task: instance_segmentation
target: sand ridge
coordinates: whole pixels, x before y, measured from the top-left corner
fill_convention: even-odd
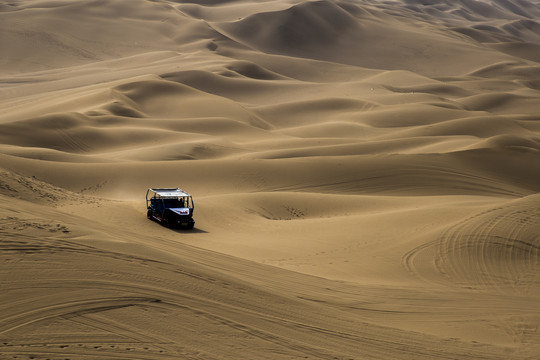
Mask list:
[[[539,204],[540,3],[531,0],[389,1],[217,0],[195,1],[63,1],[30,0],[0,4],[0,249],[0,357],[8,359],[267,359],[313,358],[322,359],[535,359],[540,351]],[[146,219],[144,197],[147,187],[181,186],[195,197],[195,230],[170,230]]]

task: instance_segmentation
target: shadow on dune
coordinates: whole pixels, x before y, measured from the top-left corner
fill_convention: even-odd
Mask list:
[[[197,227],[194,227],[196,228],[190,230],[186,229],[168,229],[179,234],[205,234],[209,233],[209,232]]]

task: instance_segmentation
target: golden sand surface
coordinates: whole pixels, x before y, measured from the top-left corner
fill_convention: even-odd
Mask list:
[[[540,1],[536,0],[200,0],[22,0],[0,3],[0,359],[96,360],[106,359],[539,359],[540,346]],[[148,187],[178,187],[194,195],[194,231],[169,229],[146,219],[145,193]]]

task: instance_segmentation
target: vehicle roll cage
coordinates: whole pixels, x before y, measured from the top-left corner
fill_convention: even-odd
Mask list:
[[[188,193],[178,188],[151,188],[147,190],[146,199],[146,204],[147,208],[159,202],[168,205],[167,207],[178,207],[194,209],[194,203],[191,195]]]

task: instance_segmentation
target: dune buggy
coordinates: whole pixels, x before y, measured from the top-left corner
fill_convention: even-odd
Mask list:
[[[175,228],[180,228],[193,229],[195,222],[193,218],[194,203],[191,195],[178,188],[149,188],[146,195],[147,217],[152,220],[156,220],[166,227]]]

